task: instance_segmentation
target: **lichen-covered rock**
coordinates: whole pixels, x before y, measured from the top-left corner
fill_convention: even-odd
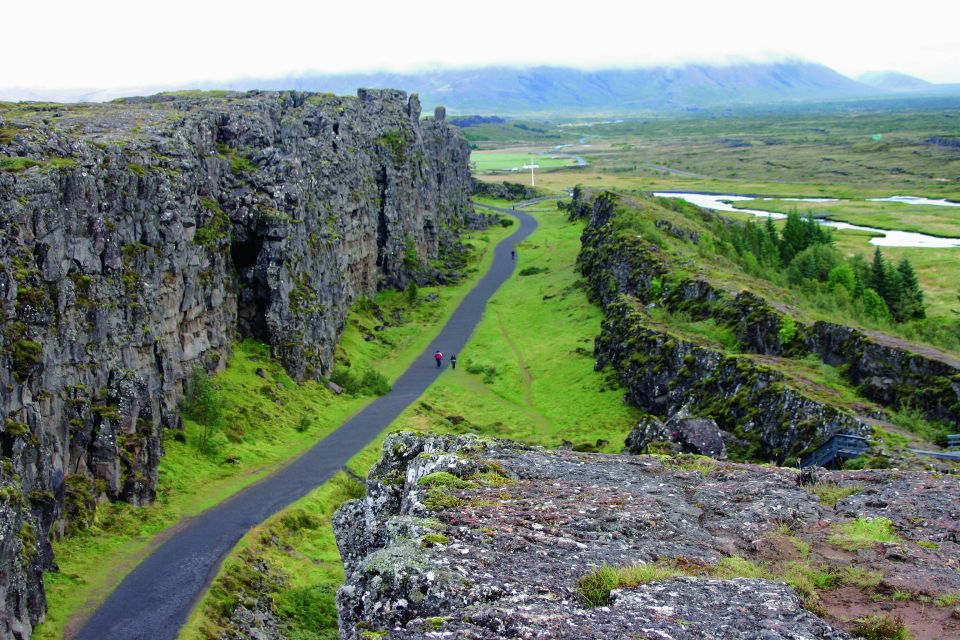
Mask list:
[[[349,305],[380,288],[454,277],[448,269],[430,267],[458,246],[456,235],[470,217],[469,147],[460,133],[440,119],[421,120],[417,97],[387,90],[361,91],[356,99],[298,93],[251,93],[220,96],[159,96],[107,104],[18,106],[0,110],[0,346],[0,483],[9,488],[0,507],[0,597],[7,607],[0,638],[27,637],[44,610],[41,571],[52,567],[49,537],[88,522],[91,503],[109,499],[144,504],[154,499],[163,427],[178,428],[177,403],[194,367],[221,369],[237,334],[267,341],[293,376],[304,379],[328,373]]]
[[[342,638],[620,638],[641,634],[679,638],[844,638],[848,636],[804,609],[796,594],[786,585],[764,579],[713,580],[702,577],[679,578],[613,591],[610,606],[586,607],[577,581],[603,564],[616,566],[672,560],[683,566],[711,566],[732,555],[750,555],[785,528],[821,536],[831,511],[787,469],[716,462],[706,467],[666,458],[606,455],[547,450],[469,436],[424,436],[398,432],[386,438],[382,459],[370,473],[367,497],[347,504],[335,515],[334,526],[348,578],[337,596]],[[843,513],[866,517],[889,516],[905,535],[925,536],[941,521],[937,505],[958,487],[956,480],[919,474],[899,478],[887,472],[825,473],[830,481],[861,482],[870,498],[837,505]],[[944,593],[960,585],[960,574],[945,578],[956,543],[944,541],[935,561],[918,557],[890,561],[874,555],[864,568],[890,566],[890,572],[937,578]],[[915,504],[909,518],[896,519],[894,502],[911,496]]]
[[[654,453],[648,450],[648,445],[655,443],[668,443],[673,453],[688,453],[719,458],[725,457],[725,447],[724,434],[713,419],[691,416],[686,409],[681,409],[664,423],[654,416],[644,416],[626,438],[626,452],[631,454]]]

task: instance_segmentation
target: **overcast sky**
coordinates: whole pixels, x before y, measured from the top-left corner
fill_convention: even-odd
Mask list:
[[[66,1],[5,2],[0,10],[4,54],[0,63],[0,87],[91,88],[170,85],[314,71],[341,72],[509,64],[547,64],[598,67],[797,58],[820,62],[852,77],[868,70],[893,69],[936,82],[960,82],[960,0],[804,0],[711,0],[707,2],[676,0],[503,1],[372,2],[364,0],[262,0]]]

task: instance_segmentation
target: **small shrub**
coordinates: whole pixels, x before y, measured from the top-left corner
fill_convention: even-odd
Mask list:
[[[900,542],[900,538],[892,531],[892,521],[882,517],[870,518],[860,517],[855,520],[839,524],[834,526],[834,532],[828,539],[829,543],[849,551],[854,551],[870,547],[883,542]]]
[[[33,370],[33,368],[41,363],[42,349],[42,345],[34,341],[27,339],[23,339],[15,342],[11,345],[10,350],[14,374],[19,380],[23,380],[27,378]]]
[[[214,442],[213,436],[221,427],[225,403],[218,391],[212,379],[202,366],[194,366],[189,392],[181,402],[181,410],[187,418],[201,425],[201,430],[198,447],[202,453],[212,453]]]
[[[578,582],[578,589],[584,605],[588,607],[597,607],[609,604],[610,598],[610,592],[618,586],[619,578],[616,569],[608,565],[604,565],[593,572],[581,578]]]
[[[368,370],[359,377],[355,376],[348,368],[340,367],[331,374],[330,380],[352,395],[371,395],[380,396],[390,392],[392,387],[386,377],[374,370]]]
[[[818,497],[821,504],[834,508],[839,500],[850,496],[860,492],[860,488],[848,486],[844,487],[835,482],[825,481],[813,485],[812,489]]]
[[[584,605],[588,607],[604,606],[609,604],[611,590],[619,588],[630,588],[638,585],[656,581],[666,580],[686,573],[682,568],[663,564],[638,564],[616,567],[604,565],[583,577],[578,582],[578,589]]]
[[[474,375],[481,375],[483,378],[483,382],[487,384],[492,384],[499,373],[494,365],[492,365],[468,359],[465,365],[467,372]]]
[[[514,220],[511,218],[501,218],[500,221],[500,225],[505,228],[508,227],[512,226],[514,224]]]
[[[778,332],[779,341],[782,345],[786,345],[793,341],[797,334],[797,326],[791,315],[785,315],[781,322],[781,326]]]
[[[295,428],[297,432],[302,433],[307,431],[312,425],[312,420],[306,415],[302,415],[299,420]]]
[[[362,376],[359,382],[361,392],[367,395],[381,396],[390,392],[392,387],[384,375],[374,370],[368,370]]]
[[[907,628],[900,617],[893,618],[883,615],[873,615],[858,619],[851,631],[852,635],[868,640],[910,640],[910,636]]]
[[[549,268],[543,267],[531,266],[523,269],[518,272],[518,276],[528,276],[540,274],[549,272]]]

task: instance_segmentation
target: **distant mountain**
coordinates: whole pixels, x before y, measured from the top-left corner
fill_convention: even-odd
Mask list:
[[[882,90],[899,92],[904,91],[909,91],[928,90],[932,88],[933,84],[920,78],[903,73],[894,71],[871,71],[863,74],[857,78],[859,82]]]
[[[748,63],[729,65],[692,64],[678,67],[655,67],[588,71],[563,67],[486,67],[471,69],[443,69],[414,73],[380,73],[337,75],[304,75],[246,79],[172,87],[141,87],[116,90],[32,91],[21,89],[0,90],[0,99],[14,100],[101,101],[121,96],[142,95],[170,89],[297,90],[353,95],[358,88],[396,88],[418,93],[426,110],[443,103],[452,114],[491,115],[553,114],[588,115],[694,111],[722,106],[755,105],[808,101],[833,101],[905,93],[960,94],[960,85],[938,85],[895,72],[876,72],[857,82],[821,64],[798,61],[772,63]]]
[[[444,70],[411,74],[374,74],[333,76],[313,75],[229,82],[222,87],[277,89],[282,88],[351,93],[359,86],[375,88],[396,87],[419,93],[424,106],[443,104],[453,113],[489,114],[554,113],[596,113],[693,110],[727,104],[754,104],[800,100],[838,99],[876,94],[877,90],[848,78],[822,65],[804,62],[740,64],[724,66],[696,65],[588,71],[561,67],[512,68],[508,67]]]

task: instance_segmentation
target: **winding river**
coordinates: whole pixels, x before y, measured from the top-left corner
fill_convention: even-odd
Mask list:
[[[920,233],[895,230],[888,230],[856,225],[825,219],[818,219],[819,224],[841,230],[849,229],[869,232],[877,236],[870,239],[870,243],[877,246],[923,248],[951,248],[960,247],[960,238],[952,238],[938,237]],[[747,213],[759,217],[786,218],[786,214],[743,208],[734,208],[732,202],[752,200],[773,200],[820,203],[837,201],[837,199],[821,198],[762,198],[731,194],[720,194],[665,192],[655,192],[654,196],[681,198],[700,207],[721,211]],[[946,200],[933,200],[910,196],[893,196],[888,198],[870,200],[880,202],[900,202],[936,206],[951,206],[960,207],[960,203]]]

